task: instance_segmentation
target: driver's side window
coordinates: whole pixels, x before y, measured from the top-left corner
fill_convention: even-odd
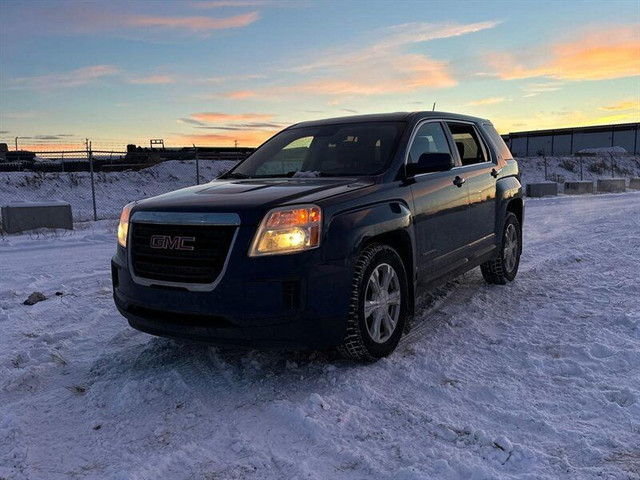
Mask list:
[[[425,153],[451,153],[443,127],[439,122],[427,122],[418,128],[409,152],[409,163],[417,163],[421,155]]]

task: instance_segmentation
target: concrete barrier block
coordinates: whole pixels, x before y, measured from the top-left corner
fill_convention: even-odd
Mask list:
[[[630,179],[629,188],[632,189],[640,189],[640,178],[632,178]]]
[[[590,194],[594,193],[594,185],[592,181],[573,181],[569,182],[564,182],[564,193],[574,195],[586,194]]]
[[[626,189],[626,183],[624,178],[618,178],[620,179],[613,178],[615,179],[598,179],[597,184],[597,192],[606,192],[611,193],[624,192]]]
[[[73,223],[71,206],[64,202],[53,201],[44,203],[18,202],[1,207],[2,219],[2,227],[5,232],[9,233],[13,233],[45,227],[50,228],[59,228],[73,230]]]
[[[542,183],[530,183],[526,185],[526,196],[530,197],[556,196],[558,193],[558,187],[557,183],[553,182],[546,182]]]

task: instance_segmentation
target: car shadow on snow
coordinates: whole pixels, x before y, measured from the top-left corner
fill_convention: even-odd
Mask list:
[[[153,337],[137,332],[118,345],[111,345],[117,349],[101,355],[90,366],[86,380],[88,388],[106,382],[115,387],[133,382],[142,382],[149,387],[149,382],[174,382],[178,390],[191,390],[214,391],[218,388],[248,390],[268,383],[276,390],[289,384],[301,382],[313,384],[325,382],[329,371],[333,377],[341,371],[345,374],[372,367],[371,363],[362,363],[342,358],[337,351],[269,351],[238,347],[223,347],[187,341]],[[468,274],[462,278],[449,283],[420,298],[411,325],[410,331],[401,342],[397,351],[389,360],[394,361],[411,353],[415,342],[430,342],[432,337],[429,332],[435,330],[443,319],[442,309],[450,302],[473,296],[482,286],[477,276]]]

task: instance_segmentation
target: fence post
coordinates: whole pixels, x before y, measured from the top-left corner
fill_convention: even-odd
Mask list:
[[[612,153],[610,153],[611,161],[611,178],[614,178],[614,154]]]
[[[580,165],[580,171],[581,181],[583,181],[583,162],[582,155],[578,153]]]
[[[194,143],[193,146],[195,151],[196,169],[196,175],[197,185],[201,184],[200,183],[199,164],[199,159],[198,150]]]
[[[95,188],[94,175],[93,156],[91,148],[91,142],[90,143],[87,138],[87,157],[89,162],[90,170],[90,175],[92,194],[93,211],[93,215],[94,221],[97,221],[97,212],[96,203]]]

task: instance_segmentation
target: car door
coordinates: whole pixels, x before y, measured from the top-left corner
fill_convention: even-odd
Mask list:
[[[455,170],[465,178],[469,196],[469,242],[470,258],[476,258],[490,252],[495,246],[497,242],[495,231],[496,225],[496,189],[497,165],[491,160],[489,150],[483,138],[473,123],[452,121],[446,123],[456,148],[461,166]]]
[[[467,262],[468,229],[469,219],[467,186],[454,168],[453,170],[420,174],[410,179],[411,190],[414,204],[414,223],[416,234],[418,278],[420,283],[426,283],[451,271]],[[443,124],[439,121],[428,120],[418,125],[414,131],[406,161],[416,163],[422,153],[450,153],[455,160],[452,150],[453,146],[448,138]]]

